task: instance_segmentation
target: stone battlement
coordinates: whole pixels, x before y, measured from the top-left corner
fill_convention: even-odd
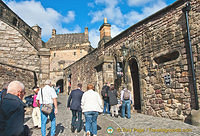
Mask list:
[[[26,23],[17,15],[7,6],[4,2],[0,1],[0,20],[6,23],[18,31],[30,42],[32,46],[38,50],[38,47],[41,47],[41,43],[39,39],[41,39],[38,33],[34,30]]]

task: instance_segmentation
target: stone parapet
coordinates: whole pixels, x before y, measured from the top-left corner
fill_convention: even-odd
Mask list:
[[[41,46],[42,48],[42,43],[41,38],[39,33],[38,33],[34,30],[27,24],[17,15],[2,1],[0,1],[0,20],[8,24],[15,29],[21,33],[32,45],[32,46],[38,50]]]

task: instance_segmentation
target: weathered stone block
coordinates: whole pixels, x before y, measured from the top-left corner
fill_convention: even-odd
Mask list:
[[[200,110],[193,110],[191,111],[192,119],[191,117],[192,123],[192,125],[199,126],[200,126]]]
[[[155,94],[161,94],[161,90],[155,90]]]

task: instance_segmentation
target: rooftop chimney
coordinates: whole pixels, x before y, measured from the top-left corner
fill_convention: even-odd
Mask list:
[[[89,39],[88,32],[88,27],[85,27],[85,32],[84,33],[85,35],[85,39],[88,40]]]
[[[32,29],[36,31],[41,39],[41,29],[37,24],[34,26],[32,26]]]
[[[52,37],[53,39],[56,35],[56,29],[52,29]]]
[[[107,23],[107,18],[104,18],[104,24]]]
[[[103,23],[99,30],[100,32],[100,38],[99,45],[102,46],[100,45],[104,44],[110,40],[111,40],[111,26],[108,22],[107,24],[107,18],[104,18],[104,25]]]

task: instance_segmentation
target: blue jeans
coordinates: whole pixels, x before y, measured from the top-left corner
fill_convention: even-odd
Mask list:
[[[126,117],[125,116],[125,108],[127,112],[127,118],[131,118],[130,110],[131,110],[130,104],[130,100],[123,100],[122,105],[122,118]]]
[[[104,100],[104,108],[103,113],[105,114],[106,113],[106,109],[107,109],[107,113],[110,114],[110,107],[108,106],[110,106],[108,101]]]
[[[41,115],[41,130],[42,136],[46,136],[46,124],[48,117],[48,115],[42,112],[41,109],[42,105],[42,103],[40,107]],[[54,136],[55,135],[56,127],[56,120],[55,116],[54,109],[53,109],[49,116],[50,117],[51,123],[51,136]]]
[[[80,131],[82,127],[82,112],[80,111],[72,110],[72,121],[71,125],[75,127],[75,129],[76,127],[78,131]],[[78,121],[76,124],[77,115],[78,113]]]
[[[94,111],[87,111],[89,112],[84,112],[85,118],[85,127],[87,133],[88,131],[94,135],[97,135],[97,122],[98,112]]]

